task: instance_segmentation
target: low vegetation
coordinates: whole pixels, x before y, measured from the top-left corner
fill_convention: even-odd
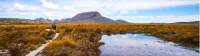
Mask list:
[[[57,27],[56,32],[60,33],[59,37],[48,45],[43,52],[39,55],[46,56],[99,56],[100,53],[99,46],[103,44],[104,43],[99,42],[100,39],[103,34],[108,34],[106,35],[115,34],[138,33],[149,34],[157,37],[164,40],[168,41],[172,41],[178,43],[183,46],[190,47],[198,47],[199,45],[199,25],[197,24],[87,24],[69,23],[59,23],[61,24],[57,24]],[[51,32],[44,30],[49,28],[49,24],[41,25],[24,25],[20,24],[18,25],[0,25],[0,50],[8,50],[11,55],[14,56],[23,56],[28,53],[28,52],[37,48],[42,44],[47,42],[44,40],[50,39],[47,37],[53,33]]]
[[[100,52],[101,51],[97,48],[103,43],[98,42],[103,34],[109,34],[107,35],[114,34],[118,34],[135,33],[139,33],[150,34],[164,40],[168,41],[172,41],[180,44],[181,45],[188,47],[198,47],[199,45],[199,25],[197,24],[116,24],[86,24],[68,23],[60,23],[62,24],[58,24],[58,28],[55,30],[60,33],[60,36],[55,40],[46,48],[42,54],[48,56],[98,56]]]
[[[24,56],[26,54],[30,51],[35,49],[45,42],[46,37],[52,34],[52,33],[49,32],[44,29],[46,29],[50,27],[47,25],[0,25],[0,50],[8,50],[11,55],[14,56]]]
[[[65,28],[65,31],[61,33],[60,32],[60,36],[58,38],[48,45],[47,49],[46,47],[43,53],[43,56],[98,56],[100,52],[101,51],[97,48],[99,47],[101,43],[100,43],[97,41],[101,39],[101,34],[97,32],[99,31],[94,30],[84,29],[76,28],[72,28],[74,29],[69,30],[71,29],[67,30]]]

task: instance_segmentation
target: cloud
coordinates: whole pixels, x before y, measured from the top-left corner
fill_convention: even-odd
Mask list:
[[[58,5],[51,2],[49,2],[46,0],[40,0],[40,1],[45,8],[54,9],[59,9],[59,6]]]
[[[51,16],[55,16],[53,14],[46,12],[44,12],[44,15],[50,17]]]
[[[53,11],[60,12],[64,12],[69,13],[67,12],[74,14],[82,12],[93,11],[98,11],[103,14],[107,15],[119,12],[120,13],[124,14],[131,13],[137,13],[138,10],[144,10],[160,8],[175,6],[189,5],[193,4],[197,4],[198,3],[197,1],[199,0],[147,0],[149,1],[143,0],[138,1],[134,0],[77,0],[67,1],[55,2],[52,0],[40,0],[38,1],[42,4],[40,5],[32,5],[22,4],[17,2],[13,4],[14,8],[13,10],[20,11],[35,11],[44,12],[42,13],[47,12],[51,13]],[[65,4],[60,4],[62,2]],[[72,16],[71,14],[70,16]]]
[[[125,11],[132,10],[142,10],[153,9],[166,7],[177,6],[187,5],[196,4],[198,3],[198,0],[147,0],[149,1],[145,0],[141,0],[139,1],[133,0],[113,0],[115,1],[111,0],[72,0],[74,1],[69,1],[68,4],[65,5],[70,6],[68,5],[73,6],[71,7],[75,8],[75,11],[79,11],[86,10],[84,11],[91,10],[95,10],[99,11],[97,10],[103,11],[101,10],[114,11],[122,11],[127,10]],[[83,10],[80,10],[81,9]]]
[[[139,12],[135,11],[133,13],[135,14]]]
[[[8,10],[4,10],[7,11],[12,12],[10,11],[17,12],[29,12],[38,11],[42,11],[42,9],[40,7],[31,5],[24,4],[18,3],[20,2],[15,2],[11,7],[7,7]]]
[[[144,10],[155,9],[160,8],[164,8],[168,7],[179,6],[188,5],[197,4],[199,3],[198,0],[147,0],[149,1],[145,0],[139,0],[141,1],[135,0],[74,0],[70,1],[66,1],[66,3],[63,3],[65,4],[58,6],[60,7],[59,11],[62,11],[66,13],[72,13],[67,16],[71,16],[71,17],[75,14],[83,12],[92,11],[98,11],[104,15],[106,16],[111,15],[117,13],[126,14],[131,13],[135,14],[139,12],[137,11]],[[58,4],[60,3],[56,3],[54,4]],[[64,0],[63,2],[65,2]]]
[[[15,9],[22,11],[25,10],[25,6],[24,6],[19,3],[14,3],[13,5]]]
[[[110,7],[111,10],[112,8],[116,10],[142,10],[151,9],[160,8],[174,6],[188,5],[198,3],[198,0],[189,0],[191,1],[187,0],[147,0],[149,1],[143,0],[138,1],[134,0],[129,1],[131,0],[120,0],[122,1],[110,2],[104,2],[106,3],[105,6],[106,7],[110,8],[108,7]],[[106,5],[107,3],[108,5],[109,6]]]
[[[124,11],[119,12],[123,14],[128,14],[130,12],[128,11],[122,10]]]
[[[19,2],[21,1],[17,1],[10,3],[0,4],[0,12],[3,12],[12,14],[12,12],[17,13],[15,12],[20,12],[17,14],[24,15],[30,15],[28,16],[37,15],[49,17],[62,18],[66,18],[71,17],[78,13],[90,11],[99,11],[102,15],[107,17],[107,16],[114,19],[122,18],[126,18],[126,20],[136,19],[133,17],[139,18],[137,17],[146,18],[154,18],[155,20],[155,17],[158,18],[157,16],[153,17],[137,16],[125,16],[122,14],[135,14],[140,13],[140,10],[148,10],[153,9],[170,7],[177,6],[191,5],[195,4],[199,4],[198,0],[138,0],[140,1],[136,0],[69,0],[71,1],[63,0],[33,0],[38,2],[34,2],[30,0],[31,4],[27,3],[26,2],[28,1]],[[117,16],[113,14],[118,14],[118,12],[120,16]],[[7,5],[11,5],[12,6],[7,6]],[[170,17],[168,18],[172,18],[174,17]],[[4,8],[1,8],[2,7]],[[112,16],[113,15],[115,16]]]
[[[138,23],[168,23],[179,22],[183,22],[196,21],[200,21],[198,18],[199,18],[199,15],[190,15],[186,16],[115,16],[111,17],[111,18],[116,20],[121,19],[131,22]]]
[[[27,15],[27,13],[23,12],[19,12],[20,15]]]

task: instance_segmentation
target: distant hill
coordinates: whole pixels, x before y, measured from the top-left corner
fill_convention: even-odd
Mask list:
[[[60,20],[62,21],[66,21],[67,22],[71,21],[71,18],[64,18]]]
[[[71,22],[75,23],[73,22],[78,23],[111,23],[114,24],[112,23],[117,24],[121,24],[122,22],[122,24],[126,23],[130,23],[123,20],[113,20],[103,16],[98,12],[96,11],[88,11],[90,12],[86,12],[80,13],[71,18],[65,18],[61,20],[55,19],[57,20],[52,20],[55,22]],[[47,18],[35,18],[34,20],[28,19],[14,18],[0,18],[0,24],[42,24],[51,23],[53,21],[51,20]]]
[[[48,21],[53,21],[47,18],[36,18],[33,20],[37,20]]]
[[[42,20],[33,20],[27,19],[13,18],[0,18],[0,24],[43,24],[50,23],[50,21]]]
[[[116,20],[117,23],[129,23],[129,22],[122,20]]]
[[[91,12],[86,12],[80,13],[71,18],[64,19],[63,21],[69,22],[73,22],[86,23],[126,23],[124,22],[128,23],[127,22],[122,20],[118,20],[116,21],[103,16],[98,12],[96,11],[89,11]]]
[[[200,21],[193,21],[189,22],[177,22],[173,24],[199,24]]]

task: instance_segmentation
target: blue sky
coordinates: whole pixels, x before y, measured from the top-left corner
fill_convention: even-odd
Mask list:
[[[90,11],[96,11],[100,12],[103,16],[116,20],[120,19],[125,20],[129,22],[138,23],[163,23],[180,22],[195,21],[199,21],[199,4],[198,0],[147,0],[149,1],[145,0],[0,0],[0,18],[25,18],[32,19],[36,18],[41,17],[47,18],[54,19],[71,18],[72,17],[78,13]]]

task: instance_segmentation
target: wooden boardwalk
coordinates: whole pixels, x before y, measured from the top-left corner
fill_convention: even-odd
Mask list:
[[[56,33],[54,37],[53,37],[51,41],[50,39],[47,43],[43,44],[41,45],[43,46],[41,46],[27,54],[26,56],[35,56],[39,54],[41,52],[42,52],[43,49],[48,46],[48,44],[52,42],[52,40],[56,39],[59,35],[59,33]]]

